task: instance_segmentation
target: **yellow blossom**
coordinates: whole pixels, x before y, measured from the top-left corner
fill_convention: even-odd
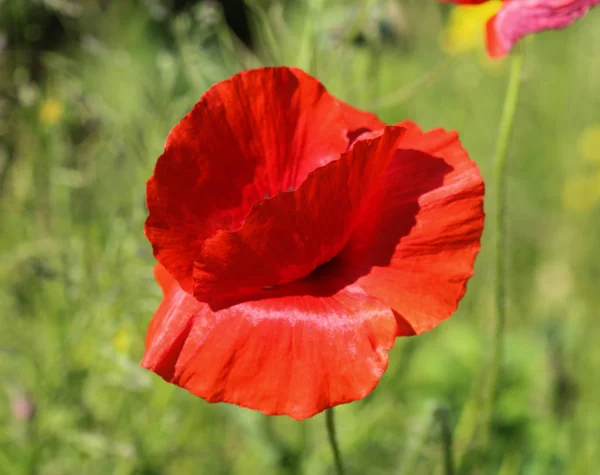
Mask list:
[[[568,179],[563,188],[563,203],[567,209],[574,211],[585,212],[589,210],[600,202],[600,123],[586,128],[579,137],[578,144],[578,149],[580,154],[585,160],[594,164],[593,168],[595,168],[585,175],[581,174]]]
[[[114,335],[112,341],[114,348],[121,353],[128,353],[132,343],[132,338],[131,333],[126,328],[122,327],[117,330],[117,331]]]
[[[600,173],[598,176],[592,175],[593,176],[579,175],[568,178],[564,185],[562,194],[564,207],[571,211],[578,212],[588,212],[600,199]]]
[[[61,102],[54,98],[48,98],[41,103],[39,114],[40,122],[45,125],[53,125],[57,123],[61,118],[63,114],[63,106]]]
[[[579,139],[578,144],[579,151],[582,157],[587,161],[600,163],[600,124],[588,127],[584,130]]]
[[[449,21],[446,29],[442,35],[440,43],[443,50],[449,54],[453,55],[462,53],[482,47],[484,43],[484,39],[485,25],[490,18],[499,11],[502,5],[502,1],[498,0],[493,0],[479,5],[467,5],[454,7],[450,14]]]

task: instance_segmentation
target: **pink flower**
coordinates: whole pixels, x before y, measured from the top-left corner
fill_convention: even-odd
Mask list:
[[[487,48],[490,56],[496,58],[505,56],[518,41],[526,35],[552,29],[563,29],[585,15],[590,8],[598,4],[600,0],[506,0],[499,12],[487,22]],[[475,4],[484,2],[477,0],[441,0],[461,4]]]
[[[599,4],[600,0],[507,0],[502,9],[487,23],[487,45],[490,56],[495,57],[501,57],[507,54],[516,42],[526,35],[550,29],[559,29],[567,27],[577,19],[583,17],[592,6]]]
[[[36,409],[35,405],[31,397],[26,393],[19,391],[10,397],[10,406],[12,415],[15,420],[23,422],[28,422],[32,420],[35,415]]]

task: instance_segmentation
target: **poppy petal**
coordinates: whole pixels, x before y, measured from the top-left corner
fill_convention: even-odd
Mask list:
[[[166,269],[163,265],[158,264],[153,268],[153,273],[156,280],[161,288],[163,295],[166,295],[170,288],[176,281]]]
[[[600,0],[513,0],[505,3],[502,9],[487,23],[487,47],[490,57],[501,57],[507,54],[518,40],[529,34],[551,29],[561,29],[567,27],[579,18],[583,17],[592,6],[599,4]]]
[[[387,352],[393,345],[397,331],[394,315],[381,301],[366,294],[359,287],[351,286],[327,296],[301,289],[297,294],[240,304],[215,312],[206,304],[199,302],[175,284],[170,288],[153,319],[147,338],[146,351],[142,366],[155,372],[163,378],[210,402],[227,402],[272,414],[286,414],[296,419],[305,419],[329,407],[361,399],[373,390],[387,366]]]
[[[346,103],[339,101],[339,105],[341,109],[348,128],[348,138],[351,144],[355,142],[362,135],[368,132],[374,132],[379,131],[385,128],[386,124],[378,118],[375,114],[358,109]]]
[[[156,257],[186,290],[191,290],[193,262],[200,254],[204,240],[220,229],[232,230],[240,227],[253,203],[300,184],[311,171],[335,159],[348,148],[348,129],[338,101],[315,79],[298,69],[286,68],[263,68],[240,73],[208,90],[190,112],[170,133],[164,150],[147,185],[147,203],[149,211],[145,232],[152,245]]]
[[[400,334],[419,334],[435,326],[454,312],[466,289],[466,282],[472,276],[474,260],[479,250],[484,221],[483,203],[484,187],[479,171],[462,147],[455,132],[447,132],[440,129],[424,133],[411,122],[400,123],[407,131],[399,142],[399,149],[390,165],[376,195],[370,199],[370,213],[366,214],[339,257],[348,279],[355,280],[367,293],[380,299],[387,304],[398,314]]]
[[[337,255],[345,244],[370,196],[374,192],[381,175],[394,155],[397,142],[404,130],[399,127],[389,127],[378,137],[358,142],[338,160],[316,170],[294,191],[280,193],[272,198],[258,202],[254,205],[241,228],[236,231],[219,231],[205,242],[200,256],[194,267],[194,294],[199,300],[213,304],[234,299],[242,299],[263,289],[292,282],[308,275],[321,264],[325,264]]]

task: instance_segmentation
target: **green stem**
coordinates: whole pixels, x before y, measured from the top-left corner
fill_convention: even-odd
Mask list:
[[[330,445],[333,453],[336,469],[337,475],[344,475],[344,469],[341,456],[338,445],[336,435],[334,417],[334,407],[325,410],[326,423],[327,431]]]
[[[523,54],[516,48],[512,53],[509,79],[504,104],[495,154],[496,222],[496,231],[495,242],[496,248],[495,271],[495,296],[496,320],[492,346],[492,359],[490,375],[489,391],[487,395],[488,410],[485,430],[489,433],[489,428],[493,412],[494,400],[496,395],[500,373],[501,364],[503,359],[507,309],[506,304],[507,228],[507,204],[506,187],[507,151],[516,112],[520,89],[523,61]]]
[[[450,57],[439,62],[429,71],[411,83],[390,94],[384,96],[373,102],[369,105],[369,109],[382,109],[395,107],[414,97],[424,89],[440,80],[458,61],[458,57]]]
[[[453,436],[450,421],[450,413],[447,407],[439,407],[436,411],[436,417],[440,425],[440,437],[442,442],[443,454],[443,471],[444,475],[455,475],[455,467],[453,449]]]

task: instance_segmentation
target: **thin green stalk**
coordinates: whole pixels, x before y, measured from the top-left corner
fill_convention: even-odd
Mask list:
[[[422,456],[426,449],[427,443],[431,438],[432,432],[435,428],[435,420],[438,408],[432,404],[428,404],[422,417],[418,424],[411,430],[411,434],[407,441],[406,449],[400,454],[399,461],[400,469],[396,475],[412,475],[419,471],[422,460]]]
[[[440,436],[442,444],[443,454],[443,475],[455,475],[455,467],[453,449],[453,439],[452,428],[450,422],[450,412],[448,408],[444,406],[442,406],[437,409],[435,414],[440,426]]]
[[[334,415],[334,407],[325,410],[326,424],[329,442],[333,453],[336,469],[337,475],[344,475],[345,473],[340,452],[338,446],[335,428]]]
[[[368,105],[370,109],[380,109],[396,107],[401,104],[412,98],[424,89],[441,79],[458,61],[459,57],[449,57],[439,62],[429,71],[411,83],[403,87],[398,90],[380,98]]]
[[[297,64],[300,68],[315,74],[315,66],[317,62],[318,38],[316,37],[317,33],[315,28],[316,20],[321,17],[324,4],[324,0],[309,0],[307,3],[308,12],[306,14],[306,18],[299,46]]]
[[[345,34],[345,37],[348,42],[352,41],[361,31],[364,27],[368,20],[368,10],[373,6],[374,0],[363,0],[361,4],[357,8],[358,11],[353,22],[350,27]]]
[[[504,345],[507,309],[506,302],[507,228],[507,198],[506,193],[507,161],[507,151],[516,112],[521,82],[523,59],[522,53],[516,48],[512,54],[509,79],[504,104],[495,154],[495,173],[496,207],[495,219],[496,228],[495,243],[496,247],[495,270],[495,297],[496,319],[492,345],[492,356],[489,385],[487,395],[486,428],[485,426],[486,436],[489,436],[489,429],[494,408],[494,400],[497,392],[501,365],[504,355]]]

